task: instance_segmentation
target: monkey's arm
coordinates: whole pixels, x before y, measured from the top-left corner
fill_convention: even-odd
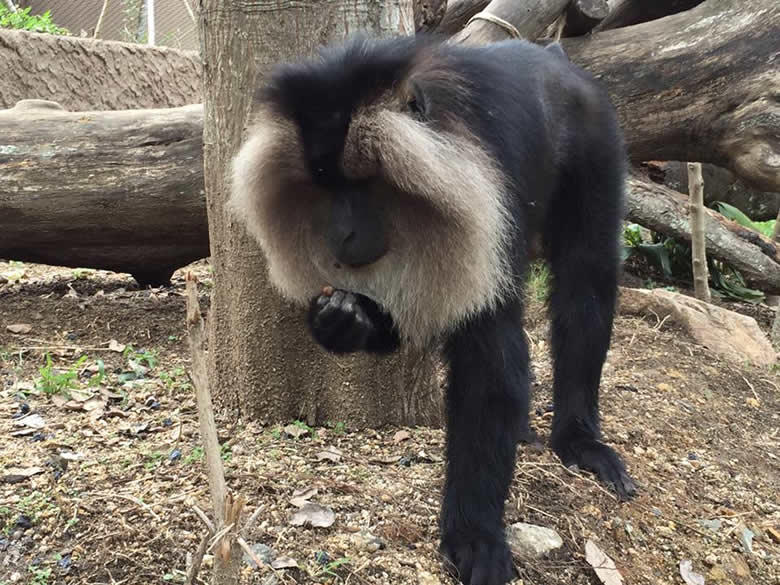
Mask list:
[[[395,351],[400,346],[400,338],[390,315],[382,311],[374,301],[362,295],[336,289],[331,295],[322,294],[312,299],[308,314],[308,325],[315,340],[328,351],[339,354],[361,351],[383,354]]]

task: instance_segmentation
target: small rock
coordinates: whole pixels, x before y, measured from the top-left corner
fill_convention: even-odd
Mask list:
[[[704,563],[708,566],[712,567],[718,564],[719,560],[718,556],[712,553],[708,553],[704,559]]]
[[[728,360],[740,363],[749,361],[758,366],[772,366],[776,361],[776,353],[771,344],[753,317],[746,316],[699,300],[689,296],[660,289],[649,290],[621,287],[619,304],[621,313],[625,314],[644,315],[650,314],[662,319],[669,317],[669,322],[681,326],[695,341]]]
[[[350,540],[355,547],[359,550],[371,553],[373,553],[384,547],[384,543],[380,539],[369,532],[362,529],[361,531],[350,536]]]
[[[726,574],[722,567],[716,566],[711,568],[707,575],[706,583],[712,583],[716,585],[734,585],[733,583]]]
[[[735,582],[740,584],[749,583],[752,576],[750,568],[741,556],[734,554],[724,558],[724,567],[726,572]]]
[[[508,543],[513,553],[525,558],[542,558],[563,545],[563,541],[556,531],[548,528],[520,522],[511,525],[507,530],[507,535]]]
[[[272,549],[266,545],[261,543],[255,543],[250,545],[250,548],[257,558],[265,564],[269,564],[275,559],[275,555]],[[257,565],[253,559],[249,555],[244,552],[242,561],[252,568],[257,568]]]
[[[741,544],[746,553],[753,554],[753,541],[754,533],[743,524],[737,527],[737,533]]]
[[[419,571],[418,576],[418,585],[442,585],[438,577],[426,571]]]

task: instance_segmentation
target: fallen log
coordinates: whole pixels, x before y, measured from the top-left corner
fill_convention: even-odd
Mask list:
[[[637,162],[652,160],[674,160],[710,163],[732,170],[754,188],[766,191],[780,191],[780,100],[780,77],[775,60],[780,34],[780,4],[775,0],[708,0],[695,8],[663,19],[580,37],[562,39],[562,44],[572,60],[595,74],[605,85],[618,110],[622,126],[626,131],[630,157]]]
[[[2,258],[78,267],[100,268],[130,273],[143,285],[164,283],[175,269],[210,254],[202,168],[202,106],[196,105],[171,109],[106,112],[64,112],[55,103],[21,102],[16,108],[0,112],[0,166],[0,254]],[[780,256],[774,243],[711,211],[708,222],[707,253],[740,269],[751,284],[767,292],[780,293]],[[685,197],[636,174],[629,181],[629,219],[652,229],[687,241],[689,232]]]
[[[89,267],[129,273],[142,285],[166,284],[175,269],[210,254],[202,164],[203,106],[197,105],[168,109],[129,110],[102,112],[67,112],[54,102],[22,101],[14,108],[0,112],[0,258],[74,267]]]
[[[705,209],[706,219],[705,227],[707,256],[716,258],[739,270],[749,285],[771,294],[780,294],[780,254],[775,243],[755,231],[746,228],[709,209]],[[689,243],[691,240],[687,197],[662,185],[656,184],[636,173],[632,173],[628,180],[627,219],[650,229]]]
[[[596,26],[595,30],[606,30],[629,26],[658,19],[690,9],[702,3],[704,0],[654,0],[650,2],[646,0],[609,0],[610,10],[608,15]]]
[[[201,64],[198,52],[70,36],[62,36],[4,29],[0,29],[0,61],[3,65],[3,73],[0,77],[0,108],[9,108],[23,99],[40,99],[54,101],[71,111],[137,109],[143,108],[174,107],[201,102],[202,97],[201,88]]]

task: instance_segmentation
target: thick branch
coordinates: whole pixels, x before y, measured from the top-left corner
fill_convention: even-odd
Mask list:
[[[754,231],[743,227],[717,213],[707,209],[705,225],[707,255],[722,260],[740,271],[750,285],[772,294],[780,294],[780,255],[777,247],[773,242]],[[686,196],[654,183],[636,174],[631,174],[628,183],[628,218],[650,229],[690,243],[691,235]]]
[[[197,105],[171,109],[68,113],[52,102],[27,101],[10,110],[0,111],[0,257],[58,265],[99,268],[131,273],[142,285],[165,283],[175,269],[210,254],[203,184],[202,155],[203,108]]]
[[[570,0],[492,0],[485,10],[491,14],[512,24],[523,38],[534,40],[559,16],[566,7]],[[480,19],[475,19],[464,29],[452,37],[453,42],[459,42],[469,44],[481,44],[503,40],[511,38],[512,34],[498,24]]]
[[[687,10],[701,4],[703,0],[609,0],[610,11],[608,16],[597,26],[595,30],[608,30],[643,23]]]
[[[757,189],[780,192],[780,79],[775,58],[780,34],[780,4],[775,0],[755,0],[749,3],[738,0],[709,0],[694,9],[656,21],[562,41],[571,59],[592,72],[604,83],[618,109],[622,126],[626,129],[629,151],[633,161],[672,160],[708,162],[731,169]]]
[[[70,110],[114,110],[134,108],[172,107],[196,103],[201,100],[201,66],[198,52],[165,48],[152,48],[137,44],[0,29],[0,62],[4,66],[0,79],[0,108],[9,108],[22,99],[41,99],[55,101]]]

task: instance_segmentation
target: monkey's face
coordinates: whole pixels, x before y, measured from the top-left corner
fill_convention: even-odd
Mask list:
[[[288,298],[305,303],[326,285],[358,292],[375,300],[392,314],[400,330],[409,340],[422,344],[474,312],[486,309],[511,290],[513,284],[507,258],[509,214],[504,203],[506,184],[500,169],[467,127],[468,83],[435,47],[406,39],[380,42],[356,41],[319,61],[279,68],[261,94],[256,121],[234,162],[231,208],[261,245],[267,259],[271,281]]]

